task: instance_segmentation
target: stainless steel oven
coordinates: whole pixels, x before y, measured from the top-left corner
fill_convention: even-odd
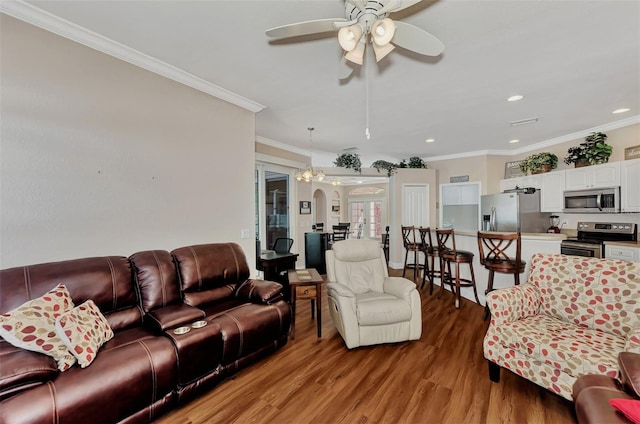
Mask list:
[[[561,253],[565,255],[583,256],[586,257],[602,258],[604,251],[602,242],[581,242],[577,240],[564,240],[561,244]]]
[[[604,241],[637,241],[637,224],[631,223],[584,222],[578,222],[578,228],[577,237],[565,239],[561,243],[561,253],[567,255],[601,258],[605,256]]]

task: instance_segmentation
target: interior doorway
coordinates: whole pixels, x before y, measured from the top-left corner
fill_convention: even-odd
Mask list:
[[[366,199],[349,199],[349,222],[351,222],[352,233],[352,237],[357,238],[362,238],[381,239],[384,228],[385,198],[368,198]]]

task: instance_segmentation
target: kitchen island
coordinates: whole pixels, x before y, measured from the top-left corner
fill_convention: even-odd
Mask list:
[[[564,234],[540,233],[523,233],[521,236],[522,256],[522,260],[526,262],[525,272],[519,275],[521,284],[526,282],[529,274],[530,260],[533,254],[538,253],[560,253],[560,242],[568,237]],[[477,232],[467,231],[455,231],[456,248],[459,250],[466,250],[474,253],[473,265],[478,295],[482,305],[485,305],[485,293],[488,283],[488,278],[489,272],[480,263],[478,245]],[[510,274],[505,274],[495,273],[493,289],[509,287],[514,285],[514,277]],[[473,301],[475,301],[472,287],[465,287],[461,289],[461,296]],[[470,278],[469,266],[461,266],[460,270],[462,278]],[[434,285],[440,285],[440,280],[436,277]],[[432,235],[433,242],[436,243],[435,231]],[[513,246],[513,256],[515,256],[515,243]],[[434,295],[437,294],[438,286],[434,290]],[[452,265],[452,269],[455,274],[455,265]],[[423,293],[428,295],[428,291],[424,290]],[[507,252],[511,253],[511,246]],[[449,287],[445,285],[445,290]]]

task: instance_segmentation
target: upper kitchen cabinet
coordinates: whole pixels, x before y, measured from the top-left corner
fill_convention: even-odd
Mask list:
[[[459,231],[477,231],[479,228],[480,215],[480,210],[479,206],[481,193],[481,184],[478,182],[461,183],[440,184],[440,205],[439,218],[440,226],[447,228],[454,228]]]
[[[480,187],[479,183],[452,183],[450,184],[441,184],[440,189],[442,197],[440,202],[444,205],[475,205],[479,204],[480,194]]]
[[[547,173],[539,174],[540,179],[541,199],[541,212],[563,212],[564,205],[563,200],[563,193],[565,189],[565,171],[556,171]]]
[[[613,187],[620,186],[620,162],[608,163],[565,170],[565,190],[578,190],[594,188]]]
[[[530,175],[508,179],[504,179],[500,181],[500,186],[501,192],[508,190],[512,190],[518,188],[525,188],[532,187],[537,189],[541,189],[540,180],[540,174],[536,174],[534,175]]]
[[[627,160],[620,163],[621,200],[621,208],[622,212],[640,212],[640,159],[636,159],[632,160]]]

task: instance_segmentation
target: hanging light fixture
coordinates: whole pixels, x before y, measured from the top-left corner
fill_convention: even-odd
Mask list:
[[[296,180],[300,182],[303,181],[308,183],[314,180],[321,182],[324,180],[325,176],[324,172],[320,169],[317,170],[313,168],[312,163],[313,163],[312,158],[313,153],[312,142],[312,131],[316,128],[308,127],[310,143],[310,165],[304,170],[298,170],[296,176]]]

